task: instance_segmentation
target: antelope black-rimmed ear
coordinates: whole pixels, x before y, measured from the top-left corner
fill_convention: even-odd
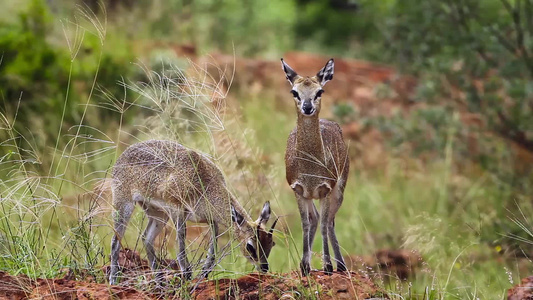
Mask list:
[[[269,219],[271,214],[271,210],[269,201],[266,201],[264,205],[261,212],[260,216],[257,221],[258,224],[263,224],[267,222],[268,222]]]
[[[299,75],[287,64],[284,61],[282,57],[281,60],[282,68],[286,75],[287,80],[293,85],[294,82]]]
[[[245,221],[243,216],[238,212],[237,211],[233,205],[231,205],[231,215],[232,221],[236,223],[239,227],[243,225],[244,221]]]
[[[332,79],[333,79],[334,69],[334,61],[332,57],[326,64],[317,74],[316,76],[321,85],[323,86],[327,83],[326,82]]]
[[[273,223],[269,231],[269,234],[272,235],[275,227],[279,219],[279,216]]]

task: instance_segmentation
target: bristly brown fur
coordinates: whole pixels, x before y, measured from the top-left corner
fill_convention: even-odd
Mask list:
[[[207,156],[192,150],[188,149],[176,142],[170,141],[151,140],[132,145],[118,158],[113,169],[111,185],[115,215],[114,235],[112,243],[110,282],[116,284],[118,268],[118,256],[121,240],[136,203],[143,208],[149,219],[143,238],[150,266],[154,269],[158,268],[157,258],[152,243],[171,217],[177,229],[178,262],[184,275],[189,279],[191,274],[190,265],[187,259],[185,241],[186,222],[190,221],[210,224],[212,234],[207,258],[199,277],[207,277],[215,262],[215,247],[219,229],[232,229],[237,239],[243,242],[243,253],[264,272],[268,270],[267,258],[273,245],[272,232],[265,229],[265,225],[270,217],[270,204],[265,202],[261,216],[257,222],[252,221],[248,214],[229,192],[222,174],[218,168]]]
[[[308,77],[307,78],[306,77],[302,83],[304,86],[308,86],[308,87],[314,84],[318,84],[317,82],[312,80]]]
[[[321,224],[321,231],[323,238],[323,250],[324,270],[330,273],[333,269],[329,252],[329,242],[331,242],[334,252],[338,270],[343,272],[346,268],[334,230],[335,216],[343,201],[343,195],[349,171],[349,162],[347,154],[347,148],[344,142],[341,129],[337,123],[319,118],[321,96],[323,92],[322,88],[326,82],[333,78],[333,58],[313,78],[300,76],[282,60],[282,66],[291,84],[296,106],[297,116],[297,124],[290,134],[287,143],[285,158],[287,182],[293,189],[297,199],[303,227],[303,255],[301,263],[302,273],[307,274],[310,269],[311,250],[319,219]],[[320,215],[313,203],[313,199],[319,199],[321,208]]]

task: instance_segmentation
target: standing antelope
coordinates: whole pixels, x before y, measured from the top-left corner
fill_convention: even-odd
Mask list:
[[[114,213],[114,234],[111,244],[111,268],[109,278],[111,284],[117,284],[119,267],[118,261],[122,238],[136,203],[140,204],[148,217],[148,224],[142,236],[150,266],[155,271],[159,266],[154,249],[153,242],[171,217],[177,229],[178,263],[182,272],[187,279],[191,278],[192,271],[187,258],[185,241],[187,220],[209,224],[212,232],[207,258],[199,275],[200,279],[207,276],[214,266],[217,239],[220,226],[226,229],[232,228],[237,239],[243,243],[242,250],[245,256],[262,272],[267,272],[269,267],[267,259],[274,244],[272,235],[276,220],[269,231],[264,230],[271,213],[269,201],[264,204],[260,217],[254,222],[228,190],[221,171],[206,156],[186,148],[176,142],[151,140],[132,145],[117,159],[112,172],[112,189]]]
[[[285,157],[286,171],[286,179],[293,190],[297,200],[301,218],[303,231],[303,255],[300,267],[303,274],[309,274],[312,245],[320,217],[321,231],[323,239],[323,265],[325,273],[331,273],[333,269],[330,256],[328,241],[332,244],[338,271],[345,271],[346,267],[335,232],[335,216],[343,201],[343,195],[349,171],[349,161],[347,155],[347,148],[344,142],[341,129],[337,123],[319,118],[319,114],[321,106],[321,97],[324,91],[322,87],[333,78],[334,68],[334,62],[331,58],[324,67],[314,77],[303,77],[299,75],[281,59],[283,69],[289,82],[292,86],[291,92],[294,97],[298,120],[296,126],[289,135]],[[319,199],[321,211],[319,215],[312,199]]]

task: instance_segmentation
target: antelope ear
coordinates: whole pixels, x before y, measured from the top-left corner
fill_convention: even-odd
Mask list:
[[[231,215],[232,221],[236,223],[239,227],[243,225],[245,220],[244,221],[244,217],[237,211],[233,205],[231,205]]]
[[[261,212],[260,216],[257,221],[258,224],[262,224],[267,223],[269,219],[271,214],[271,210],[269,201],[266,201],[264,205]]]
[[[321,85],[324,86],[329,80],[333,79],[334,69],[334,62],[333,58],[331,58],[322,69],[318,72],[316,76]]]
[[[300,76],[288,65],[284,61],[282,57],[281,60],[282,68],[286,75],[287,80],[293,85],[295,80]]]
[[[272,235],[276,225],[279,219],[279,216],[273,223],[269,231],[269,234]]]

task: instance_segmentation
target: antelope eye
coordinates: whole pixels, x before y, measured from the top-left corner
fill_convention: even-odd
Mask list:
[[[291,92],[294,98],[300,99],[299,96],[298,92],[294,90],[289,91]]]
[[[246,249],[250,254],[254,260],[257,260],[257,254],[255,248],[252,244],[248,243],[246,245]]]
[[[316,94],[315,99],[319,98],[320,97],[321,97],[324,92],[324,90],[319,90]]]

